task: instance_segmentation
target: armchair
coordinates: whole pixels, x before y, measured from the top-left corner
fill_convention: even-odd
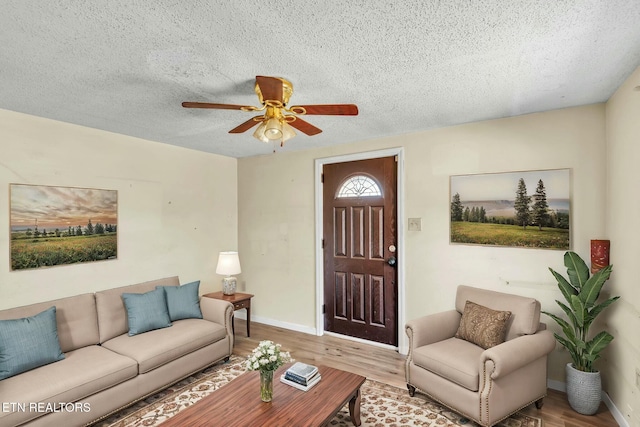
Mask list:
[[[416,390],[485,427],[490,427],[533,402],[540,409],[547,392],[547,356],[555,347],[555,339],[544,323],[540,323],[540,303],[535,299],[466,286],[459,286],[456,294],[455,309],[426,316],[408,321],[404,327],[409,339],[409,351],[405,366],[405,377],[410,396],[414,396]],[[480,334],[490,335],[497,331],[498,340],[488,344],[480,337],[469,336],[469,330],[475,329]],[[476,307],[485,317],[477,316]]]

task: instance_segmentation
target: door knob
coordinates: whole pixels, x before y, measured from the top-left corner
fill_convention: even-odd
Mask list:
[[[386,260],[387,264],[391,266],[395,266],[396,264],[396,258],[393,256],[392,256]]]

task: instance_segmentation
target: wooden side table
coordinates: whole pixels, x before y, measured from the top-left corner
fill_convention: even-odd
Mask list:
[[[253,294],[241,293],[236,292],[235,294],[231,295],[226,295],[221,291],[217,292],[205,294],[204,293],[203,297],[212,298],[227,301],[232,303],[235,309],[233,310],[246,309],[247,319],[246,318],[247,337],[250,337],[250,321],[251,303],[251,299],[254,295]],[[235,337],[235,322],[232,326]]]

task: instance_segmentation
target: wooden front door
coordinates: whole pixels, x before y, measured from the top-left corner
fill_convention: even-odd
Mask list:
[[[397,186],[397,164],[395,156],[342,163],[325,164],[323,168],[323,240],[324,262],[324,329],[328,331],[397,346],[397,254],[396,250],[397,204],[396,190]]]

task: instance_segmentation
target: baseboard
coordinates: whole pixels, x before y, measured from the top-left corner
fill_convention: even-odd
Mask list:
[[[252,315],[251,319],[252,323],[260,323],[272,326],[295,331],[313,335],[317,335],[317,331],[316,328],[304,326],[302,325],[289,323],[262,317]],[[398,351],[397,347],[385,344],[382,344],[366,340],[339,334],[335,334],[324,330],[324,334],[365,344]],[[246,312],[239,312],[234,315],[239,319],[246,320]]]
[[[620,427],[630,427],[628,422],[624,415],[620,412],[611,399],[608,394],[603,391],[602,394],[602,399],[610,411],[615,420]]]
[[[292,323],[284,322],[272,319],[259,316],[251,315],[251,323],[260,323],[272,326],[313,335],[316,335],[316,328],[306,326]],[[235,318],[246,320],[246,312],[242,311],[235,312]]]
[[[620,427],[630,427],[624,415],[620,412],[606,392],[602,391],[602,400],[605,404]],[[566,383],[558,381],[548,379],[547,384],[548,388],[558,391],[566,393]]]
[[[566,383],[558,381],[548,379],[547,382],[547,387],[554,390],[566,393]]]

